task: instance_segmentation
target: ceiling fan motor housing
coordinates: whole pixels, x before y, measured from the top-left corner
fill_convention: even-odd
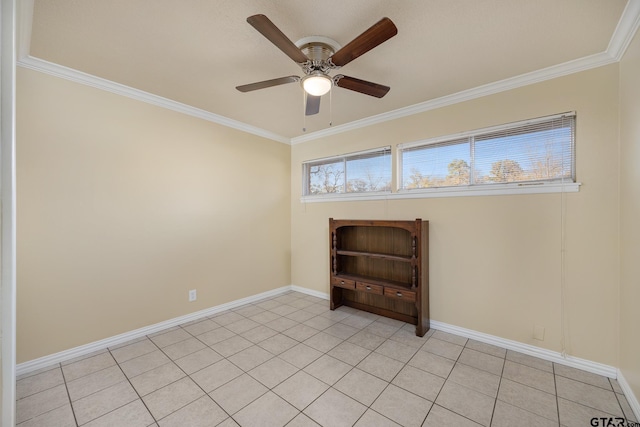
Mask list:
[[[309,59],[313,61],[318,60],[326,60],[333,55],[334,51],[335,52],[333,48],[327,44],[320,42],[308,43],[300,47],[301,51],[310,58]]]
[[[334,40],[323,36],[310,36],[299,40],[295,44],[310,60],[300,66],[307,75],[319,71],[326,74],[332,69],[336,68],[329,60],[335,52],[339,50],[341,46]]]

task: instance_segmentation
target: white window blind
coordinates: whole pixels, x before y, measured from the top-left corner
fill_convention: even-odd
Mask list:
[[[303,163],[303,175],[304,179],[303,196],[343,193],[386,192],[391,191],[391,146],[328,158],[309,161]]]
[[[469,169],[470,161],[470,146],[468,138],[452,140],[402,150],[402,161],[403,187],[408,189],[434,187],[440,187],[456,185],[468,185],[470,178]]]
[[[575,113],[563,114],[473,131],[463,134],[399,146],[401,182],[399,188],[408,190],[422,188],[484,185],[514,183],[552,181],[575,182]]]

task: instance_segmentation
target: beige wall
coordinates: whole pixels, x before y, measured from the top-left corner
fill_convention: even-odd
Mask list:
[[[434,320],[557,351],[562,351],[563,309],[566,316],[566,350],[570,355],[614,366],[618,360],[618,292],[619,274],[617,145],[618,137],[618,68],[616,64],[400,119],[292,146],[292,283],[322,292],[328,293],[328,218],[409,219],[419,217],[430,221],[431,315]],[[424,199],[357,202],[301,203],[301,161],[370,148],[407,142],[562,112],[577,110],[577,179],[583,183],[579,193]],[[564,308],[561,295],[562,196],[565,200],[564,232],[566,247]],[[532,339],[534,324],[546,328],[544,342]]]
[[[17,71],[17,167],[18,219],[17,350],[19,363],[231,301],[290,284],[290,147],[282,144],[86,86],[21,68]],[[187,301],[188,289],[197,289],[199,299],[192,304]]]
[[[640,226],[638,222],[640,215],[640,170],[638,166],[640,159],[640,34],[636,34],[635,38],[625,54],[620,64],[620,99],[621,103],[620,168],[620,195],[621,217],[620,232],[621,240],[620,339],[620,359],[619,366],[625,378],[630,385],[637,399],[640,398],[640,265]]]
[[[33,71],[18,69],[18,363],[291,283],[328,293],[327,218],[427,219],[431,221],[431,314],[436,320],[561,352],[564,311],[567,353],[618,367],[619,210],[616,143],[618,139],[618,65],[612,65],[291,147]],[[582,185],[580,193],[300,204],[301,161],[458,132],[571,110],[577,111],[577,176]],[[566,252],[564,307],[561,296],[561,248],[563,209]],[[532,339],[533,325],[546,327],[545,341]],[[187,290],[198,289],[198,302],[187,303]]]

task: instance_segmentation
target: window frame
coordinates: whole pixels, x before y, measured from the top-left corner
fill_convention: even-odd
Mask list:
[[[576,181],[576,115],[575,111],[568,112],[505,124],[422,140],[397,145],[396,156],[396,194],[417,193],[453,193],[447,195],[454,195],[463,191],[476,192],[480,194],[497,192],[501,194],[511,194],[508,190],[534,186],[551,188],[560,185],[560,191],[567,191],[576,192],[581,184]],[[476,137],[482,137],[487,135],[552,121],[566,117],[573,117],[573,130],[571,142],[571,178],[562,178],[519,181],[500,183],[475,182],[476,177],[475,170],[476,158],[475,151]],[[469,184],[463,185],[442,186],[413,188],[405,188],[403,164],[403,152],[429,146],[441,146],[449,144],[460,144],[468,142],[470,155],[469,162],[470,171],[469,176]],[[495,191],[489,190],[490,186]]]
[[[473,130],[406,143],[360,151],[352,153],[310,160],[302,162],[302,190],[301,203],[349,201],[362,201],[456,197],[563,193],[570,193],[579,192],[581,183],[577,181],[576,164],[577,115],[575,110],[563,113]],[[571,144],[571,179],[565,179],[524,181],[501,183],[481,183],[470,185],[445,186],[410,189],[403,189],[402,150],[432,144],[441,144],[452,141],[459,140],[475,135],[482,135],[510,128],[515,128],[560,118],[566,116],[574,116],[573,137]],[[389,151],[391,162],[391,189],[377,192],[353,192],[313,194],[304,194],[308,189],[308,175],[306,169],[306,165],[323,161],[328,161],[346,158],[383,150]],[[474,167],[472,161],[469,167]],[[345,176],[345,187],[347,181]]]
[[[305,201],[319,200],[320,201],[349,198],[354,198],[359,199],[373,196],[376,197],[385,196],[391,194],[393,189],[393,155],[391,145],[381,147],[322,158],[309,160],[302,162],[302,199]],[[347,164],[349,162],[368,155],[375,157],[375,153],[383,157],[388,155],[388,161],[390,185],[388,190],[351,192],[347,191],[349,180]],[[337,163],[342,162],[344,166],[344,174],[343,191],[339,192],[314,194],[310,193],[310,176],[309,167],[321,164]]]

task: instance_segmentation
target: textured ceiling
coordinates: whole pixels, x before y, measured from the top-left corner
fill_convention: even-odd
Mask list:
[[[310,132],[351,122],[606,51],[627,2],[623,0],[322,0],[267,0],[34,0],[29,55],[176,101],[290,138],[303,134],[303,125]],[[391,18],[398,28],[398,35],[340,69],[340,73],[390,86],[391,90],[384,98],[378,99],[340,88],[323,97],[320,114],[303,119],[303,91],[297,83],[246,93],[239,93],[234,86],[290,75],[303,75],[299,67],[246,22],[247,16],[264,13],[293,41],[312,35],[328,36],[343,46],[385,15]]]

